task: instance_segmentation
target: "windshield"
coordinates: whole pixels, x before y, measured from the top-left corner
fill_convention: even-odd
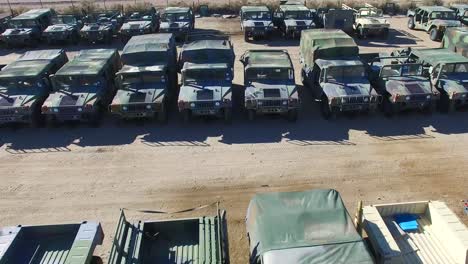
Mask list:
[[[293,73],[292,69],[286,68],[251,68],[247,70],[246,74],[246,78],[251,81],[262,81],[273,80],[293,80]]]
[[[76,18],[72,16],[59,16],[57,17],[53,17],[52,20],[52,24],[76,24],[77,22]]]
[[[80,76],[56,76],[54,86],[55,90],[65,90],[73,92],[78,91],[84,90],[88,90],[94,88],[99,88],[102,86],[103,82],[100,77]]]
[[[353,79],[361,79],[365,77],[366,76],[364,67],[360,65],[355,65],[353,66],[332,66],[327,69],[327,79],[332,80],[343,82],[346,80]]]
[[[21,78],[21,80],[9,78],[4,78],[6,79],[0,79],[0,89],[14,90],[16,89],[21,90],[35,88],[39,87],[43,87],[43,83],[41,81],[34,78]]]
[[[362,16],[371,16],[373,17],[378,16],[382,16],[382,14],[383,14],[381,10],[377,9],[370,9],[366,10],[360,10],[359,15]]]
[[[185,70],[183,76],[184,74],[184,79],[185,83],[194,82],[215,81],[219,81],[230,80],[230,74],[225,70],[227,69],[191,69],[189,70]]]
[[[381,71],[381,77],[386,77],[407,76],[421,76],[423,67],[419,64],[398,64],[394,65],[388,65],[383,67]]]
[[[247,12],[243,14],[243,19],[246,20],[269,20],[271,19],[271,15],[270,12],[266,12],[262,11],[263,12]]]
[[[442,68],[442,74],[452,74],[463,73],[467,73],[468,71],[468,63],[454,63],[452,64],[445,64]]]
[[[152,72],[150,73],[137,73],[129,74],[125,73],[121,75],[122,81],[123,86],[131,86],[137,89],[143,88],[141,89],[143,89],[150,85],[157,83],[164,83],[165,81],[165,77],[163,73],[164,72]]]
[[[455,12],[450,12],[446,11],[448,12],[433,12],[430,14],[430,18],[431,20],[435,19],[450,20],[456,20],[456,16]]]
[[[36,20],[11,20],[10,23],[11,27],[14,28],[29,28],[37,26]]]
[[[172,22],[185,21],[189,21],[190,18],[188,13],[163,13],[161,17],[161,21],[166,22]]]
[[[133,13],[128,17],[127,21],[150,21],[152,17],[149,15],[142,13]]]
[[[304,19],[310,19],[311,17],[311,12],[309,11],[286,11],[284,17],[286,19],[299,19],[297,20]]]

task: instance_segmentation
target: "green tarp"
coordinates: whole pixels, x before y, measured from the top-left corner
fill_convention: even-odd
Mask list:
[[[466,57],[468,57],[468,28],[464,27],[461,27],[457,28],[447,28],[444,35],[443,43],[443,47],[448,49],[454,52],[456,52]]]

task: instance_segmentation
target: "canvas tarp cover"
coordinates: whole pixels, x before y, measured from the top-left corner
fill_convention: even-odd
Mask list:
[[[22,55],[16,60],[18,61],[41,60],[53,60],[60,56],[62,54],[62,50],[60,49],[52,49],[48,50],[40,50],[28,51]]]
[[[170,46],[173,42],[171,41],[172,35],[170,34],[153,34],[149,35],[145,35],[134,37],[126,44],[123,50],[121,57],[123,64],[132,65],[146,65],[165,64],[169,64],[169,56],[171,48]]]
[[[267,193],[255,195],[251,201],[248,208],[246,224],[250,240],[250,250],[253,260],[269,251],[308,247],[321,247],[327,257],[322,263],[340,263],[332,261],[343,259],[343,254],[347,254],[349,259],[360,260],[356,263],[373,263],[367,250],[361,245],[363,241],[357,232],[338,192],[334,190],[327,189],[301,192]],[[335,250],[336,254],[327,254]]]
[[[433,49],[416,49],[412,50],[412,55],[417,57],[419,63],[426,64],[434,66],[439,64],[454,63],[467,63],[468,59],[459,54],[453,52],[449,50],[442,48],[437,48]]]
[[[445,31],[443,43],[443,47],[463,55],[463,56],[468,57],[468,28],[449,28]]]
[[[231,66],[233,65],[235,57],[234,53],[230,46],[228,41],[220,40],[199,40],[184,45],[181,54],[180,52],[179,66],[181,67],[186,62],[197,63],[201,64],[220,63],[225,63]]]
[[[358,56],[359,52],[358,47],[352,38],[341,30],[313,29],[302,31],[300,43],[300,51],[303,63],[309,67],[313,67],[315,59],[337,59],[345,57],[351,57]]]

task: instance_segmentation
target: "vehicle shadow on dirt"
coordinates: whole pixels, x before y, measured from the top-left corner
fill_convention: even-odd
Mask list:
[[[418,44],[418,41],[422,41],[422,40],[408,32],[403,30],[397,30],[390,28],[389,35],[387,39],[377,36],[371,36],[365,39],[359,39],[354,36],[354,38],[359,46],[368,47],[396,48],[400,47],[404,47],[409,45],[413,46]]]

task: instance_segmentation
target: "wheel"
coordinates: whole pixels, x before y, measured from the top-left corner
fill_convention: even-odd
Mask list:
[[[434,41],[436,41],[440,40],[440,34],[436,27],[433,27],[430,31],[430,39]]]
[[[228,124],[230,124],[232,121],[232,110],[229,108],[224,108],[223,112],[224,122]]]
[[[305,80],[305,75],[306,75],[304,70],[301,70],[301,82],[305,88],[306,85]]]
[[[324,95],[321,99],[321,112],[323,117],[327,120],[331,119],[332,115],[332,110],[331,112],[330,106],[328,102],[328,98]]]
[[[287,120],[290,122],[296,122],[298,117],[298,110],[296,109],[291,109],[293,110],[289,110],[287,114]]]
[[[31,126],[34,128],[42,127],[45,123],[45,116],[41,113],[41,109],[37,107],[36,106],[32,113],[31,120]]]
[[[161,110],[161,111],[156,114],[157,116],[158,123],[159,122],[163,124],[166,124],[168,121],[168,113],[166,109],[166,105],[164,103]]]
[[[438,105],[439,111],[443,113],[447,113],[449,112],[450,104],[450,100],[447,93],[441,93],[440,98]]]
[[[365,35],[364,34],[361,26],[358,26],[356,30],[357,36],[360,40],[361,39],[365,38]]]
[[[101,103],[97,103],[96,106],[95,112],[92,115],[90,121],[90,125],[93,127],[99,127],[100,124],[103,116],[104,110],[104,108]]]
[[[383,99],[382,104],[382,108],[384,115],[388,117],[392,117],[394,113],[394,108],[388,97],[387,97]]]
[[[410,17],[408,20],[408,27],[409,29],[413,29],[415,28],[414,17]]]
[[[183,122],[186,124],[190,123],[192,116],[190,110],[186,109],[183,109],[181,113]]]
[[[73,32],[75,33],[72,33],[71,39],[71,43],[69,44],[76,45],[78,44],[80,40],[80,36],[78,32]]]
[[[252,109],[248,109],[247,116],[248,114],[248,120],[250,121],[254,121],[256,116],[256,111]]]
[[[91,260],[90,264],[103,264],[103,262],[101,258],[96,256],[93,256]]]
[[[389,29],[384,29],[382,33],[382,38],[387,39],[389,36]]]

